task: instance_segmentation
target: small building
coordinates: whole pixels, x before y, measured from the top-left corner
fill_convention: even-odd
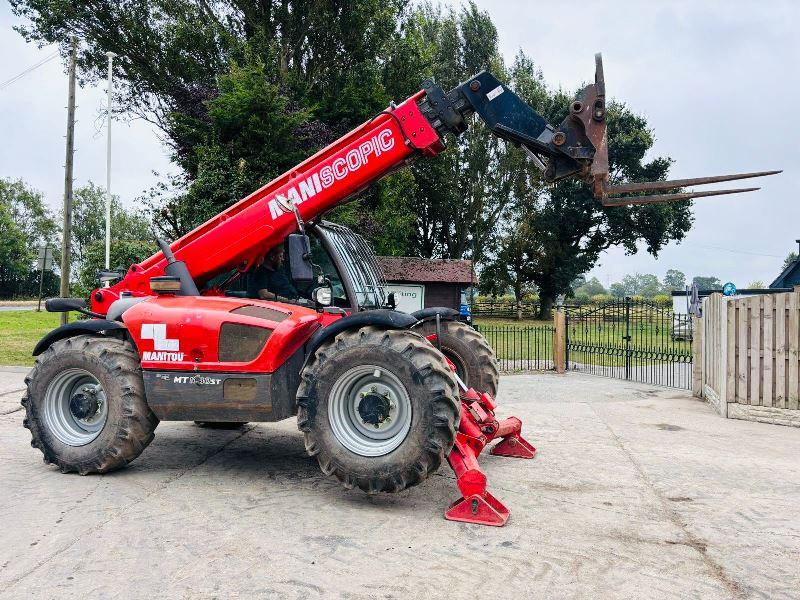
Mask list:
[[[773,282],[769,284],[769,288],[786,288],[791,289],[795,286],[800,284],[800,253],[799,257],[787,266]],[[800,240],[795,241],[800,245]]]
[[[443,306],[459,310],[461,304],[466,304],[466,292],[469,287],[477,284],[477,278],[474,272],[472,260],[430,259],[412,257],[383,257],[377,257],[387,283],[387,292],[394,293],[398,311],[411,312],[427,307]]]

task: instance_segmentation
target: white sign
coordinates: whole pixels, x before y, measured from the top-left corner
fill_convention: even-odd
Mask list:
[[[396,310],[403,312],[410,313],[424,308],[424,285],[413,285],[387,284],[386,289],[387,295],[394,292],[394,297],[397,305]]]

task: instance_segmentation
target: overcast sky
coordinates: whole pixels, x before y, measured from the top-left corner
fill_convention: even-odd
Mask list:
[[[761,192],[695,200],[695,225],[682,244],[670,244],[656,260],[642,251],[633,257],[611,249],[592,272],[606,285],[634,272],[662,274],[674,267],[689,275],[713,275],[743,287],[755,279],[769,283],[778,273],[785,254],[796,248],[795,239],[800,238],[799,171],[796,155],[800,133],[796,106],[800,91],[800,40],[795,29],[800,21],[800,2],[788,0],[740,1],[611,1],[599,3],[517,0],[477,0],[478,5],[490,13],[498,29],[503,53],[509,62],[520,48],[538,63],[550,85],[572,89],[593,77],[593,53],[603,52],[607,92],[646,116],[657,137],[654,153],[671,155],[676,161],[670,176],[677,178],[783,168],[785,173],[763,180]],[[58,203],[62,194],[67,80],[57,58],[0,92],[0,177],[20,177],[45,193],[52,204]],[[151,171],[167,172],[172,168],[161,140],[149,124],[138,122],[113,124],[113,189],[128,204],[157,181]],[[105,130],[97,120],[106,97],[104,89],[78,89],[75,170],[76,183],[105,183]],[[15,21],[6,3],[0,10],[0,83],[52,53],[52,48],[36,49],[11,29]]]

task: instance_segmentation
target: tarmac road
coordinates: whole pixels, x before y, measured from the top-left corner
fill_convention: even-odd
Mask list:
[[[10,598],[254,598],[464,598],[468,597],[533,598],[752,597],[797,598],[800,587],[800,429],[721,419],[709,406],[680,391],[576,374],[507,376],[501,382],[499,414],[521,416],[527,437],[540,450],[534,461],[482,456],[491,491],[511,509],[512,517],[504,528],[494,528],[446,522],[441,514],[457,494],[449,468],[403,494],[371,496],[341,488],[306,457],[294,421],[247,426],[239,431],[208,431],[187,423],[161,423],[151,446],[128,469],[104,476],[63,475],[43,463],[17,410],[24,372],[1,372],[0,387],[0,596]]]

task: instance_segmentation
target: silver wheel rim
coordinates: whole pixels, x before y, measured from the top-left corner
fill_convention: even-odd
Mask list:
[[[100,433],[105,425],[108,415],[106,395],[99,381],[85,369],[73,368],[59,373],[48,385],[44,399],[43,421],[47,428],[58,440],[67,445],[75,447],[86,445],[95,439]],[[76,416],[70,408],[70,402],[76,394],[82,394],[93,399],[97,405],[96,412],[83,418]]]
[[[361,456],[373,457],[385,455],[393,451],[404,441],[411,427],[412,409],[409,394],[396,375],[382,367],[371,365],[360,365],[349,370],[337,379],[331,390],[328,402],[328,416],[332,431],[339,442],[350,451]],[[373,410],[377,404],[378,410]]]

